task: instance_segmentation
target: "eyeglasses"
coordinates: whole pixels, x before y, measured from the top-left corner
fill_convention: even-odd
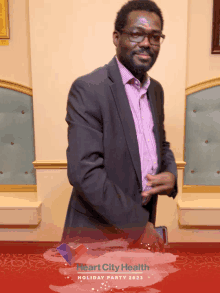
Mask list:
[[[129,40],[132,42],[140,43],[141,42],[147,37],[150,44],[153,45],[158,46],[162,44],[166,36],[160,33],[148,33],[134,32],[123,30],[120,31],[123,32],[126,34],[128,34]]]

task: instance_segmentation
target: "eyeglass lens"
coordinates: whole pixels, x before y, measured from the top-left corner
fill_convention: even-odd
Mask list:
[[[146,35],[142,34],[138,34],[132,33],[128,36],[130,37],[130,41],[137,42],[142,42],[146,36],[147,37],[148,37],[149,42],[152,44],[158,45],[162,43],[163,42],[163,38],[159,35],[153,34]]]

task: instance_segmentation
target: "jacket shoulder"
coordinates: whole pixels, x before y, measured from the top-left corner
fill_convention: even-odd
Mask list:
[[[107,81],[107,70],[106,65],[101,67],[100,67],[85,75],[79,77],[73,82],[75,83],[79,83],[89,86],[87,87],[94,86],[102,86],[100,85]]]
[[[157,90],[162,90],[163,92],[163,88],[160,82],[151,77],[150,76],[152,86]]]

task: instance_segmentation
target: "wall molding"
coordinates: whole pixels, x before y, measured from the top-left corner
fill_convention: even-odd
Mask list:
[[[198,83],[186,88],[185,92],[186,96],[202,90],[210,88],[216,86],[220,86],[220,77],[216,77],[218,78],[214,78],[204,81]]]
[[[0,185],[0,192],[37,192],[37,185]]]
[[[33,164],[35,169],[67,169],[67,161],[65,160],[37,160],[33,162]],[[176,163],[177,165],[177,169],[184,169],[186,164],[186,162],[182,161],[177,161]]]
[[[186,164],[186,162],[184,161],[176,161],[177,167],[177,169],[183,169],[184,171]]]
[[[16,91],[26,94],[30,96],[33,96],[33,93],[32,88],[22,85],[18,83],[13,82],[0,79],[0,86],[1,88],[5,88]]]
[[[32,163],[33,164],[35,169],[67,169],[67,161],[65,160],[37,160]]]
[[[67,169],[67,161],[65,160],[37,160],[39,161],[34,161],[33,164],[35,169]],[[0,185],[0,192],[37,192],[37,185]],[[178,161],[176,162],[177,166],[177,169],[184,169],[186,164],[186,162],[182,161]]]
[[[220,193],[220,186],[215,186],[199,185],[183,185],[182,192],[183,193]]]

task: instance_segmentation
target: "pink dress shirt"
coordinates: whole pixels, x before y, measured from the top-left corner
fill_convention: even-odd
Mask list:
[[[132,113],[134,121],[136,132],[138,144],[140,158],[141,164],[142,186],[143,191],[149,191],[152,187],[146,186],[147,182],[146,175],[148,174],[155,175],[158,166],[157,157],[155,138],[153,132],[153,128],[154,124],[150,107],[150,104],[147,98],[147,91],[150,84],[150,79],[149,75],[142,87],[140,81],[136,78],[133,75],[118,59],[116,55],[116,59],[125,89]],[[143,205],[147,204],[151,198],[150,195],[142,200]]]

